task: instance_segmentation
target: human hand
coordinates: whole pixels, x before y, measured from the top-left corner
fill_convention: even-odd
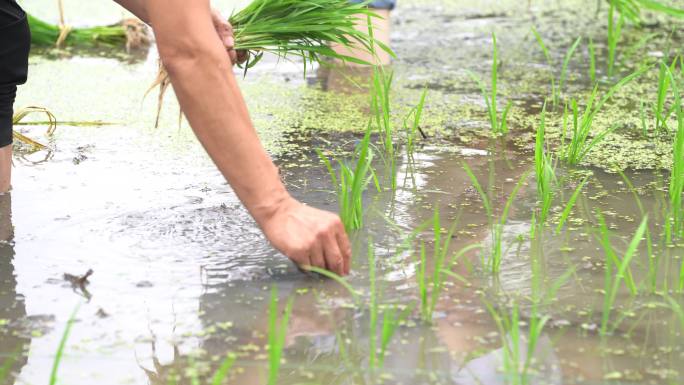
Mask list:
[[[212,9],[211,15],[213,24],[222,42],[226,49],[232,64],[241,64],[247,60],[247,52],[243,50],[234,50],[235,42],[232,25],[223,17],[219,11]]]
[[[288,197],[264,220],[259,221],[264,233],[274,247],[284,254],[305,271],[307,266],[311,266],[328,270],[341,276],[349,274],[350,268],[351,249],[347,235],[341,221],[338,216],[332,213],[306,206],[292,198]]]

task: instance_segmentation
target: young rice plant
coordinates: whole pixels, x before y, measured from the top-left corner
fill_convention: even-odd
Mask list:
[[[363,138],[354,151],[356,162],[353,168],[349,163],[337,159],[336,161],[339,168],[339,174],[335,171],[329,159],[319,150],[316,150],[321,160],[325,164],[333,184],[337,191],[340,217],[347,230],[353,230],[360,229],[363,224],[364,211],[363,202],[363,194],[372,180],[378,192],[380,191],[379,182],[372,167],[373,151],[370,145],[370,137],[371,131],[369,125]]]
[[[291,297],[287,303],[281,319],[278,321],[278,294],[277,287],[273,286],[271,290],[271,297],[269,311],[269,332],[268,337],[269,351],[269,366],[268,385],[277,385],[285,339],[288,328],[289,319],[292,311],[293,301]]]
[[[600,142],[609,134],[619,127],[617,124],[604,129],[598,133],[592,134],[592,129],[596,116],[617,91],[644,73],[647,69],[641,69],[622,79],[610,88],[602,98],[598,100],[598,84],[593,90],[582,113],[580,113],[579,106],[576,100],[573,99],[571,103],[572,111],[572,135],[566,144],[567,132],[567,108],[565,111],[564,122],[561,139],[561,158],[567,163],[571,165],[575,165],[581,162],[594,146]],[[589,135],[594,135],[591,139]]]
[[[491,87],[489,92],[487,92],[485,84],[479,76],[471,72],[468,73],[479,86],[487,107],[488,118],[489,118],[491,130],[494,135],[506,134],[508,132],[507,119],[512,103],[509,101],[503,111],[501,117],[499,116],[497,100],[498,86],[499,55],[496,36],[493,32],[492,36],[493,46],[493,53],[491,75]]]

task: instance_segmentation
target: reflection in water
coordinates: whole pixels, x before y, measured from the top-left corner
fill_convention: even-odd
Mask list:
[[[14,230],[11,217],[11,193],[0,194],[0,347],[2,351],[0,355],[0,369],[8,363],[12,363],[7,368],[4,379],[0,375],[0,381],[4,381],[3,384],[13,384],[22,367],[26,364],[27,358],[23,353],[30,343],[30,338],[26,337],[26,333],[21,326],[26,319],[26,311],[23,297],[15,291],[17,284],[14,270],[13,261],[15,254],[13,240]]]
[[[368,93],[372,83],[373,70],[372,67],[349,66],[343,66],[332,64],[320,66],[317,70],[315,81],[323,89],[321,90],[343,95],[354,94],[363,94]],[[392,71],[389,67],[385,71]]]

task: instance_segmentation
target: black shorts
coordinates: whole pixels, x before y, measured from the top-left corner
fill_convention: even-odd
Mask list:
[[[12,127],[13,105],[16,93],[16,85],[26,83],[28,67],[28,58],[30,47],[30,31],[26,15],[14,0],[0,0],[0,148],[12,143]]]

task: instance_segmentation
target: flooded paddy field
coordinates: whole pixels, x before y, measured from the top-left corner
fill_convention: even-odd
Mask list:
[[[16,107],[36,105],[48,108],[62,122],[49,140],[42,125],[16,126],[21,132],[50,144],[47,151],[16,150],[12,192],[0,200],[0,383],[14,384],[62,384],[209,384],[223,367],[227,384],[265,384],[273,370],[273,308],[279,320],[289,316],[280,331],[282,350],[277,384],[684,384],[684,255],[671,192],[673,152],[678,123],[672,86],[664,101],[666,129],[656,122],[661,62],[669,64],[682,53],[683,21],[647,13],[642,29],[624,24],[613,75],[608,76],[607,5],[589,1],[551,2],[449,2],[425,0],[401,3],[393,14],[392,46],[396,53],[391,98],[396,145],[390,158],[377,131],[371,135],[379,192],[371,181],[363,196],[363,228],[349,231],[353,244],[352,273],[342,281],[302,272],[273,249],[201,147],[186,122],[179,124],[178,107],[171,93],[164,100],[159,127],[155,129],[156,91],[144,96],[157,72],[156,50],[135,53],[34,51],[28,84],[20,87]],[[255,125],[292,195],[313,206],[337,212],[336,189],[317,151],[353,163],[372,112],[369,101],[371,71],[315,68],[302,77],[301,64],[266,58],[239,80]],[[591,68],[595,66],[599,100],[614,84],[648,64],[648,69],[618,90],[595,115],[588,142],[607,129],[611,130],[576,164],[567,161],[563,129],[573,130],[572,98],[577,100],[578,122],[592,97]],[[498,38],[498,117],[510,101],[507,134],[492,135],[487,106],[474,75],[491,87],[492,33]],[[115,5],[65,1],[66,14],[85,25],[115,23],[123,14]],[[427,88],[425,107],[412,147],[407,144],[403,121]],[[24,1],[26,10],[56,22],[52,1]],[[569,62],[557,103],[553,103],[553,89],[560,87],[564,58],[578,37],[582,38]],[[544,110],[546,162],[534,150]],[[70,331],[57,369],[52,367],[67,326]],[[682,61],[671,67],[673,83],[682,86]],[[228,15],[233,4],[224,0],[214,4]],[[535,27],[549,52],[545,56],[531,28]],[[596,59],[590,60],[590,38]]]

